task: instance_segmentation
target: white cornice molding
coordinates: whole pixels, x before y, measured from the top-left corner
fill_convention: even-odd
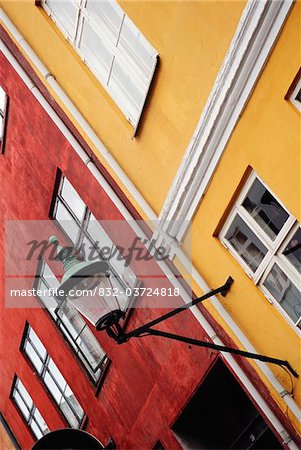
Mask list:
[[[159,217],[162,229],[177,243],[181,241],[206,190],[228,141],[264,67],[291,8],[294,0],[249,0],[244,10],[235,34],[194,133],[186,151],[162,209]]]

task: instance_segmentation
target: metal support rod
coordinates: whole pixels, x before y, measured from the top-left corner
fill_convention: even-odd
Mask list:
[[[191,338],[180,336],[170,333],[159,330],[151,329],[145,330],[145,335],[150,335],[159,336],[179,341],[198,346],[207,348],[218,351],[225,352],[242,356],[246,358],[254,359],[274,364],[285,367],[290,371],[293,376],[297,378],[299,377],[298,373],[294,370],[288,361],[275,358],[259,354],[248,352],[234,348],[224,346],[215,344],[214,343],[206,342]],[[139,335],[135,336],[139,338]]]
[[[125,334],[118,323],[106,328],[107,334],[114,339],[119,345],[126,342],[133,337],[141,337],[149,335],[155,336],[159,336],[179,341],[198,346],[211,349],[216,351],[225,352],[238,355],[244,357],[278,365],[287,368],[292,375],[297,378],[299,377],[298,373],[294,370],[288,361],[259,354],[249,352],[208,342],[201,341],[193,338],[185,337],[155,329],[151,327],[190,308],[215,295],[220,294],[225,297],[233,282],[232,277],[229,277],[224,285],[207,293],[200,297],[153,320]]]
[[[207,299],[215,295],[220,294],[225,297],[233,282],[232,277],[228,277],[226,283],[220,287],[207,293],[200,297],[190,302],[163,315],[158,318],[143,325],[135,330],[129,332],[123,335],[124,339],[127,338],[127,340],[134,336],[137,336],[137,333],[142,334],[146,331],[151,327],[167,319],[176,315],[181,312],[186,310],[197,304],[198,304]]]

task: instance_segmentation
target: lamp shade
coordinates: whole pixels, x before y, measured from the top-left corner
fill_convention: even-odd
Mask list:
[[[32,448],[32,450],[94,450],[103,449],[104,447],[95,437],[88,433],[82,430],[72,429],[67,428],[65,429],[60,429],[49,433],[44,436],[38,441],[35,444]]]
[[[115,275],[110,273],[110,268],[107,262],[98,260],[99,261],[89,262],[83,261],[76,249],[71,247],[63,248],[59,246],[56,259],[61,260],[65,271],[60,288],[64,293],[64,298],[71,304],[99,330],[105,329],[109,326],[118,322],[124,314],[119,305],[116,291],[113,287],[110,278]],[[56,237],[51,237],[49,242],[54,243],[58,242]]]

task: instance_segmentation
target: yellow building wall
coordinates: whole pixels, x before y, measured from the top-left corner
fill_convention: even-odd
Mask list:
[[[0,421],[0,446],[1,450],[14,450],[15,448],[15,447],[9,437],[2,423]]]
[[[95,131],[155,212],[159,213],[214,82],[239,21],[246,2],[232,1],[150,1],[119,2],[126,12],[160,55],[160,64],[137,137],[133,138],[133,129],[108,94],[86,67],[56,26],[33,0],[15,1],[1,1],[0,5]],[[258,352],[288,360],[296,369],[300,368],[300,348],[297,334],[276,309],[268,303],[263,294],[246,275],[240,265],[213,235],[247,167],[251,166],[293,214],[300,220],[300,115],[284,97],[300,65],[300,2],[293,7],[279,40],[229,143],[209,188],[193,220],[193,262],[210,286],[218,286],[231,274],[235,282],[223,304],[254,346]],[[269,366],[287,389],[291,391],[291,378],[278,366]],[[208,302],[205,304],[234,340],[234,336]],[[294,379],[294,399],[300,403],[300,382]],[[88,137],[82,134],[114,178],[113,173],[91,143]],[[282,410],[286,412],[286,405],[271,388],[272,394]],[[295,417],[288,417],[297,426]],[[127,195],[140,212],[139,206]]]
[[[246,2],[234,1],[156,1],[127,1],[119,3],[160,55],[160,65],[155,77],[154,86],[136,138],[132,138],[134,130],[101,85],[86,67],[56,26],[41,8],[34,5],[34,0],[13,1],[1,0],[0,5],[67,94],[78,108],[108,149],[155,211],[159,213],[186,148],[189,142],[230,43]]]
[[[288,360],[300,374],[300,338],[295,330],[273,305],[269,303],[263,293],[245,273],[242,267],[214,235],[223,215],[231,204],[231,200],[247,168],[251,166],[296,219],[301,220],[301,185],[300,181],[301,157],[300,113],[289,101],[284,98],[300,66],[300,27],[301,5],[299,1],[294,6],[277,43],[248,104],[230,140],[208,190],[193,220],[192,235],[193,262],[210,287],[217,286],[224,282],[230,274],[235,280],[230,292],[222,302],[224,306],[249,339],[259,353]],[[300,379],[293,379],[282,369],[274,365],[268,365],[289,393],[293,388],[294,400],[300,404],[301,398]],[[284,411],[288,408],[281,400],[279,395],[272,391],[274,398]],[[290,420],[297,426],[296,420],[289,415]],[[217,317],[212,306],[209,306],[210,311]],[[229,334],[233,336],[230,330],[224,325]]]

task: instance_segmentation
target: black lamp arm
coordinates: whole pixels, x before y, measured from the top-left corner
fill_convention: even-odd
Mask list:
[[[292,375],[297,378],[299,377],[298,373],[294,370],[288,361],[259,354],[245,351],[234,348],[202,341],[191,338],[180,336],[162,331],[153,329],[148,329],[145,335],[159,336],[179,341],[198,346],[207,348],[218,351],[239,355],[251,359],[260,360],[260,361],[274,364],[285,367],[289,370]]]
[[[106,329],[109,336],[114,339],[119,344],[126,342],[133,337],[140,337],[150,335],[155,336],[159,336],[175,340],[202,347],[209,348],[213,350],[239,355],[244,357],[274,364],[287,368],[294,377],[298,378],[298,374],[292,367],[288,361],[275,358],[259,354],[248,352],[234,348],[218,345],[210,342],[206,342],[187,337],[180,336],[152,328],[153,326],[190,308],[215,295],[220,294],[225,297],[233,282],[232,276],[228,278],[225,284],[184,305],[169,312],[125,334],[118,322]]]
[[[232,277],[228,277],[228,278],[225,284],[216,289],[212,290],[200,297],[192,301],[161,316],[130,332],[125,334],[124,337],[127,337],[127,340],[135,336],[140,335],[144,333],[151,327],[157,324],[186,310],[191,308],[193,306],[198,304],[211,297],[215,295],[220,294],[225,297],[230,288],[234,281]]]

